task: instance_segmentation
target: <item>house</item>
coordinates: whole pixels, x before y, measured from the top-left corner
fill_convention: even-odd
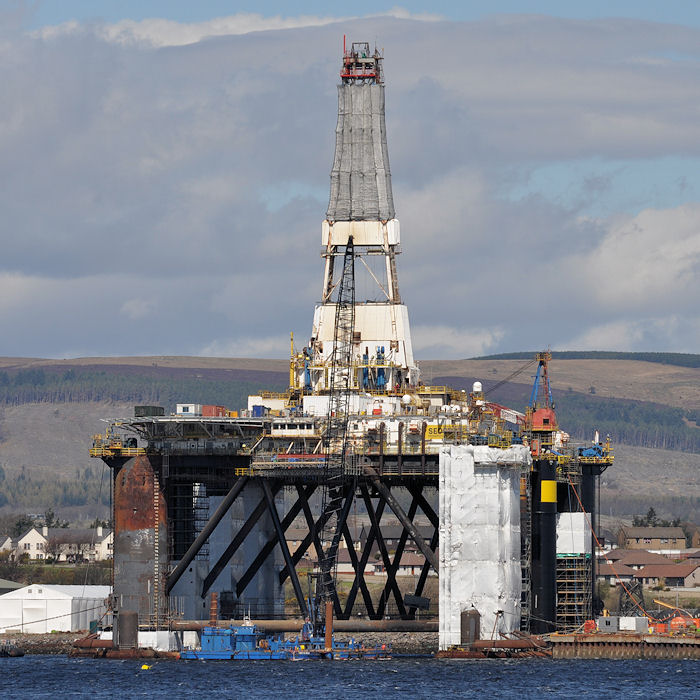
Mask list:
[[[421,554],[410,552],[404,552],[397,570],[397,575],[404,575],[417,576],[421,574],[424,565],[426,561],[425,557]],[[437,575],[431,567],[428,575]]]
[[[339,574],[354,574],[355,572],[350,555],[349,549],[340,549],[337,554],[337,559],[336,572]]]
[[[700,548],[690,548],[685,550],[679,558],[685,560],[700,560]],[[2,549],[0,546],[0,550]]]
[[[45,559],[45,551],[46,539],[37,528],[31,527],[18,537],[14,542],[14,559],[19,561],[25,554],[30,561],[41,560]]]
[[[661,564],[650,564],[635,573],[635,579],[640,580],[643,586],[650,587],[656,586],[660,584],[670,587],[691,587],[700,586],[700,563],[694,562],[685,562],[676,564],[675,563]]]
[[[612,553],[606,555],[605,559],[599,559],[600,562],[606,561],[613,561],[631,568],[635,570],[639,570],[645,566],[651,564],[666,564],[670,563],[669,558],[661,554],[644,550],[619,550],[618,548],[616,557],[611,556]]]
[[[671,550],[677,551],[686,549],[686,538],[683,529],[679,527],[622,527],[618,533],[618,547],[629,549],[642,549],[659,552]]]
[[[91,561],[100,561],[112,558],[113,534],[111,530],[99,526],[95,528],[50,528],[42,527],[41,531],[46,543],[44,549],[46,556],[58,561],[74,562]]]
[[[618,562],[608,562],[604,561],[598,563],[597,578],[611,585],[616,585],[620,582],[627,583],[631,581],[636,573],[636,569]]]
[[[89,629],[90,622],[98,620],[107,612],[106,600],[112,589],[108,586],[98,586],[31,584],[0,596],[0,629],[4,630],[34,633],[47,633],[55,630],[72,632]]]
[[[395,550],[404,531],[403,525],[390,526],[386,525],[381,527],[382,537],[386,546],[389,551]],[[417,525],[416,528],[425,543],[430,545],[434,530],[431,526],[423,526]],[[357,538],[361,544],[361,549],[364,551],[371,527],[363,525],[358,538]],[[373,551],[379,548],[375,537],[372,547]],[[415,546],[410,535],[406,540],[407,544]]]
[[[73,528],[48,528],[44,526],[30,528],[15,540],[5,539],[0,549],[10,552],[10,557],[15,560],[19,560],[25,554],[30,561],[50,559],[65,562],[99,561],[112,558],[113,538],[113,531],[101,527],[77,529]]]

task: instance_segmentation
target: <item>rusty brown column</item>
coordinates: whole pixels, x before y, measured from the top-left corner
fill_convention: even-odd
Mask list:
[[[119,611],[137,611],[140,624],[148,624],[156,627],[164,622],[167,611],[167,597],[165,593],[167,554],[167,513],[158,473],[148,455],[140,455],[126,461],[114,471],[114,598]]]

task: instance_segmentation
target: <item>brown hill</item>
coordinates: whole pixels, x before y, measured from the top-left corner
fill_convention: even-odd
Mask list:
[[[72,402],[28,403],[0,408],[0,464],[9,482],[22,473],[38,480],[64,479],[71,481],[85,478],[86,468],[96,476],[101,472],[101,462],[90,459],[87,452],[93,434],[104,430],[104,418],[128,417],[133,414],[132,402]],[[653,449],[630,445],[616,445],[616,462],[601,480],[602,510],[613,517],[645,512],[652,504],[662,517],[682,517],[697,521],[700,501],[699,454]],[[700,410],[700,369],[629,360],[567,360],[553,360],[550,367],[554,389],[587,393],[594,387],[596,396],[654,402],[684,409]],[[140,368],[150,368],[154,377],[200,376],[219,381],[225,377],[264,383],[269,377],[284,378],[288,369],[287,360],[262,360],[250,358],[211,358],[158,356],[152,357],[53,359],[29,358],[0,358],[0,369],[9,371],[42,368],[49,372],[76,367],[100,367],[109,373],[135,373]],[[425,384],[440,376],[479,378],[486,388],[509,377],[525,364],[522,360],[488,360],[425,361],[420,364]],[[533,372],[531,368],[510,379],[528,390]],[[53,503],[43,504],[35,500],[14,504],[21,508],[40,512]],[[91,513],[89,504],[65,510],[65,517],[82,512]]]
[[[588,394],[593,386],[597,397],[620,398],[654,402],[685,409],[700,410],[700,369],[631,360],[590,360],[553,359],[550,364],[552,388],[566,391],[570,389]],[[491,385],[510,376],[525,365],[524,360],[487,360],[421,361],[421,376],[426,383],[430,383],[432,377],[449,376],[480,377],[486,390]],[[513,378],[511,382],[531,385],[534,371],[530,369]]]

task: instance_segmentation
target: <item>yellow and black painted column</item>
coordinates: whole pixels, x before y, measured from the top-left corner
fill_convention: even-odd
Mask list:
[[[531,630],[538,634],[554,631],[556,618],[556,525],[557,501],[556,463],[545,460],[534,460],[533,465],[532,491],[533,496],[532,549],[532,609]]]

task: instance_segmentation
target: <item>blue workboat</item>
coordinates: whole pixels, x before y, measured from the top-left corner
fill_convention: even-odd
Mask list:
[[[390,646],[366,647],[353,639],[343,642],[333,640],[331,650],[326,649],[325,637],[302,634],[293,639],[284,639],[280,636],[268,635],[255,624],[245,624],[240,626],[220,627],[205,626],[201,632],[201,644],[199,649],[183,649],[179,657],[184,660],[289,660],[293,661],[319,659],[390,659],[391,651]]]

